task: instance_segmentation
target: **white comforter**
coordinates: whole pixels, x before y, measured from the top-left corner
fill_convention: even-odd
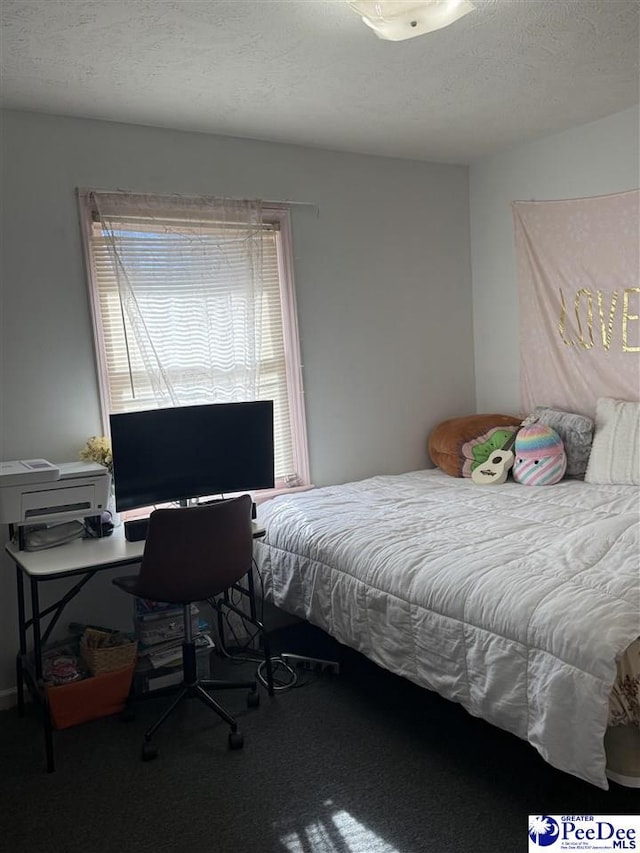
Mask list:
[[[528,487],[510,481],[500,486],[479,486],[434,470],[388,476],[276,498],[260,507],[259,518],[266,525],[267,537],[256,545],[256,559],[265,581],[265,593],[276,605],[325,629],[340,642],[356,649],[382,666],[463,705],[470,712],[529,741],[550,764],[606,789],[604,740],[609,695],[616,673],[616,659],[640,633],[640,553],[638,488],[627,486],[598,486],[568,479],[554,486]]]

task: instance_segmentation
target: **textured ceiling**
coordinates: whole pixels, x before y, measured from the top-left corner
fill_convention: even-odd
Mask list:
[[[381,41],[342,0],[60,0],[2,0],[3,103],[4,107],[208,132],[358,152],[464,164],[490,152],[614,113],[638,102],[638,75],[640,2],[628,0],[476,0],[476,10],[447,29],[404,42]]]

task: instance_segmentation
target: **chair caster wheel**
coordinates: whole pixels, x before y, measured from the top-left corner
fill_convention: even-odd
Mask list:
[[[240,749],[243,747],[244,741],[243,735],[238,731],[229,733],[228,741],[230,749]]]
[[[150,743],[145,742],[143,745],[141,755],[142,761],[150,761],[156,759],[158,755],[158,750],[156,746]]]
[[[247,694],[247,706],[250,708],[254,708],[259,706],[260,702],[260,696],[257,690],[253,690]]]

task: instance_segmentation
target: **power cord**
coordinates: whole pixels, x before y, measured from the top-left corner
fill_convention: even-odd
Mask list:
[[[234,664],[249,663],[257,663],[256,678],[265,688],[269,690],[269,683],[266,674],[267,662],[264,655],[255,648],[255,642],[261,633],[261,629],[257,629],[248,615],[233,611],[238,618],[242,620],[248,639],[241,641],[237,634],[230,618],[232,612],[224,609],[224,603],[210,600],[211,606],[221,614],[234,641],[236,650],[232,653],[227,650],[223,642],[219,642],[218,651],[227,659]],[[279,692],[296,687],[303,687],[309,681],[299,682],[298,674],[295,668],[278,655],[272,655],[270,659],[274,692]],[[254,558],[252,566],[259,579],[261,603],[260,621],[263,625],[264,611],[264,579]],[[230,595],[230,601],[235,607],[240,607],[243,597],[242,593],[232,588]]]
[[[238,652],[228,652],[223,643],[219,643],[217,649],[225,658],[235,665],[246,663],[257,663],[256,678],[267,690],[270,686],[266,675],[266,661],[264,656],[250,646],[259,634],[259,630],[255,631],[245,643],[241,644],[229,619],[229,613],[223,613],[225,621],[237,645]],[[298,675],[295,669],[288,664],[279,656],[271,656],[272,679],[274,692],[278,692],[298,686],[303,686],[303,683],[298,684]]]

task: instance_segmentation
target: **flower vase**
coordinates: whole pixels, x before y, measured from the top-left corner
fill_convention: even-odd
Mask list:
[[[111,488],[109,495],[107,506],[107,511],[111,517],[111,522],[114,528],[119,527],[122,523],[120,515],[116,510],[115,492]]]

